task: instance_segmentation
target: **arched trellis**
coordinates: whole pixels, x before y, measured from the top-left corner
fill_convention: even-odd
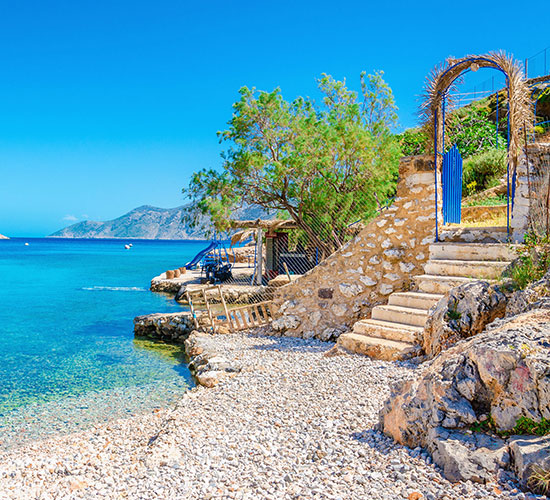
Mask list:
[[[521,132],[525,128],[531,130],[533,113],[530,97],[530,90],[525,80],[521,64],[501,51],[480,56],[473,55],[458,59],[449,58],[446,62],[432,70],[426,81],[424,101],[421,108],[421,112],[428,128],[432,132],[435,168],[436,195],[436,241],[438,237],[438,192],[437,185],[438,173],[441,167],[441,159],[444,152],[445,106],[450,90],[454,88],[455,82],[467,71],[476,71],[480,68],[490,68],[500,71],[505,77],[507,96],[508,140],[508,198],[507,223],[509,232],[510,220],[510,178],[515,178],[519,150],[522,143]]]

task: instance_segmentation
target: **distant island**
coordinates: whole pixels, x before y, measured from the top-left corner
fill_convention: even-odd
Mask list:
[[[190,227],[182,222],[187,205],[166,209],[148,205],[144,205],[134,209],[127,213],[113,220],[101,222],[88,220],[76,223],[53,233],[48,237],[69,238],[125,238],[148,239],[193,239],[197,240],[206,239],[203,229]],[[234,211],[234,219],[255,219],[266,215],[262,209],[257,207],[247,207]]]
[[[1,234],[0,235],[0,240],[6,240],[10,238]]]

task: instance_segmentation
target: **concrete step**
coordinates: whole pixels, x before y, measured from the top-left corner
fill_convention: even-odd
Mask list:
[[[414,277],[414,280],[418,287],[419,291],[428,293],[439,294],[443,294],[447,292],[451,289],[462,284],[476,280],[470,278],[458,276],[446,276],[424,275],[419,275]]]
[[[441,294],[436,294],[417,292],[397,292],[390,295],[388,305],[402,306],[405,307],[423,309],[428,310],[440,300],[444,296]]]
[[[481,243],[503,243],[507,242],[509,238],[506,226],[480,227],[448,226],[444,226],[441,230],[439,236],[440,241],[447,242]]]
[[[391,361],[406,359],[410,358],[418,354],[420,350],[420,346],[406,342],[402,342],[352,333],[345,333],[339,337],[337,343],[345,349],[354,353],[363,354],[375,359]]]
[[[518,245],[513,245],[498,243],[434,243],[429,246],[430,255],[430,259],[447,260],[462,260],[466,261],[470,260],[479,261],[511,261],[517,258],[515,251]]]
[[[421,327],[424,327],[427,318],[428,310],[390,305],[381,305],[379,306],[375,306],[372,310],[372,319]]]
[[[448,276],[461,276],[480,279],[497,279],[511,262],[506,261],[487,261],[453,260],[448,260],[430,259],[425,266],[425,273],[429,275]]]
[[[354,324],[352,333],[398,341],[412,343],[416,343],[423,333],[423,328],[414,326],[401,324],[397,323],[371,319],[365,319],[359,321]]]

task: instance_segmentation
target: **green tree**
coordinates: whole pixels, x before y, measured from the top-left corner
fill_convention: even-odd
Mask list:
[[[218,231],[228,230],[233,209],[244,204],[260,206],[269,211],[283,212],[297,223],[311,242],[327,253],[344,243],[348,223],[372,217],[381,203],[385,202],[394,192],[398,169],[399,145],[390,130],[398,118],[392,92],[379,72],[372,75],[361,74],[361,96],[347,88],[345,83],[325,74],[317,82],[323,97],[322,104],[318,105],[312,99],[299,97],[292,102],[284,101],[279,88],[269,93],[245,87],[240,89],[240,98],[233,106],[234,111],[227,130],[218,133],[221,141],[230,145],[223,155],[223,170],[206,169],[193,174],[188,189],[183,191],[190,196],[196,209],[192,215],[207,214]]]
[[[479,154],[496,148],[496,135],[495,124],[490,118],[490,110],[487,105],[486,99],[478,103],[474,103],[458,110],[449,115],[446,127],[446,137],[445,139],[446,149],[456,143],[463,158],[467,158],[473,155]],[[499,133],[498,145],[498,149],[506,149],[506,138]]]

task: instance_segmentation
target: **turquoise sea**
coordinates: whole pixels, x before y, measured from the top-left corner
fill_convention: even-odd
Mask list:
[[[91,240],[16,238],[10,240],[0,240],[0,448],[23,442],[26,435],[33,439],[57,432],[72,431],[93,423],[150,409],[168,404],[188,389],[192,382],[180,348],[133,339],[133,318],[141,314],[182,310],[170,297],[148,291],[151,278],[168,269],[182,266],[205,246],[203,241]],[[128,250],[124,247],[128,242],[134,245]]]

